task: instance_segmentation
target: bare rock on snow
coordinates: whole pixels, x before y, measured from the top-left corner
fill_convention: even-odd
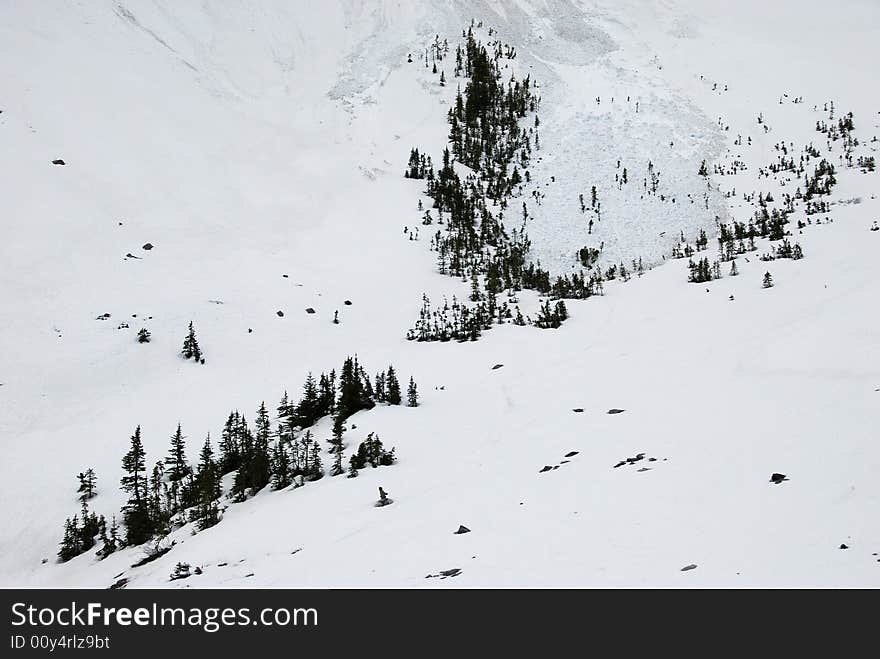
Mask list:
[[[573,457],[579,453],[579,451],[572,451],[567,453],[566,453],[564,457],[567,458]]]
[[[625,411],[624,409],[614,408],[612,408],[608,410],[607,414],[619,414]]]
[[[127,578],[121,578],[109,586],[108,589],[121,589],[125,588],[128,583],[129,579]]]
[[[491,370],[496,370],[501,368],[505,365],[501,364],[497,364],[493,366]]]
[[[66,165],[65,161],[62,159],[55,159],[51,161],[53,165],[62,165],[60,166]]]
[[[454,534],[462,534],[469,533],[470,529],[462,525],[460,525],[457,531],[454,532]]]
[[[152,250],[154,247],[151,243],[147,242],[142,247],[143,250],[148,251]]]
[[[770,482],[777,484],[781,483],[781,482],[789,480],[787,476],[784,474],[774,472],[770,478]]]
[[[695,564],[691,564],[684,566],[681,570],[682,572],[691,570],[696,569],[697,565]]]
[[[585,409],[581,408],[573,408],[573,410],[572,411],[576,413],[583,413]]]
[[[309,307],[307,308],[306,309],[306,313],[309,314],[314,314],[315,312],[314,308]]]
[[[546,465],[538,472],[540,473],[544,473],[549,471],[552,470],[553,467],[549,466],[550,465]]]
[[[281,310],[279,310],[276,312],[278,317],[284,317],[284,312]]]

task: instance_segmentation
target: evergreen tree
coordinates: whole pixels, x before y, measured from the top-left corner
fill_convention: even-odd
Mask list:
[[[126,474],[120,481],[122,489],[130,495],[131,500],[138,502],[142,501],[146,496],[145,453],[141,439],[140,425],[130,439],[130,449],[122,459],[122,466]]]
[[[343,452],[343,434],[345,430],[344,421],[341,410],[334,419],[333,435],[330,441],[330,454],[334,456],[334,460],[330,473],[331,476],[337,476],[345,472],[342,466]]]
[[[202,353],[195,335],[192,321],[189,322],[188,333],[184,341],[181,354],[186,359],[192,358],[199,363],[202,359]]]
[[[185,445],[185,438],[182,434],[181,424],[179,423],[175,432],[171,439],[171,444],[169,453],[164,462],[168,467],[167,471],[168,479],[172,482],[182,481],[189,474],[191,470],[186,460]]]
[[[762,288],[768,288],[773,287],[773,282],[771,274],[770,275],[769,271],[764,274]]]
[[[90,512],[88,508],[87,503],[83,500],[81,508],[81,512],[82,526],[79,530],[80,540],[80,551],[85,552],[95,546],[95,536],[100,533],[100,520],[94,512]]]
[[[78,490],[80,502],[84,502],[90,500],[96,496],[95,488],[96,486],[96,475],[93,468],[88,468],[85,472],[81,472],[77,476],[80,484]]]
[[[407,403],[409,407],[416,407],[419,405],[418,400],[418,396],[417,387],[415,381],[411,375],[408,386],[407,393]]]
[[[140,343],[146,343],[150,342],[151,338],[151,333],[145,328],[141,328],[137,334],[137,341]]]
[[[201,451],[195,478],[195,487],[197,494],[197,500],[195,516],[198,521],[198,530],[203,530],[216,524],[219,520],[219,511],[218,500],[221,494],[220,483],[220,475],[218,466],[214,459],[213,449],[208,435]]]
[[[386,381],[386,400],[391,405],[401,405],[401,392],[400,385],[393,366],[389,366],[387,370]]]
[[[311,450],[310,461],[311,463],[309,475],[311,480],[318,480],[324,476],[323,465],[320,456],[320,447],[318,441],[311,442]]]
[[[221,435],[219,469],[221,474],[225,474],[230,473],[239,469],[241,462],[241,457],[238,439],[239,415],[237,411],[230,413],[225,424]]]
[[[77,516],[71,518],[67,518],[64,527],[64,533],[58,553],[59,562],[65,562],[81,553],[80,546],[80,536],[78,527]]]
[[[126,540],[129,545],[140,545],[153,535],[155,525],[148,506],[147,478],[145,472],[145,453],[141,439],[140,426],[137,426],[135,433],[131,438],[131,445],[129,450],[122,459],[122,466],[126,475],[122,477],[121,484],[122,490],[129,494],[129,499],[123,510],[123,520],[126,530]]]
[[[102,515],[101,536],[102,547],[98,550],[100,558],[105,558],[116,551],[121,548],[121,542],[118,533],[118,526],[114,515],[111,519],[111,524],[108,535],[106,523]]]
[[[282,489],[288,487],[292,482],[293,477],[290,460],[280,428],[279,429],[279,435],[273,450],[272,463],[272,485],[274,490]]]

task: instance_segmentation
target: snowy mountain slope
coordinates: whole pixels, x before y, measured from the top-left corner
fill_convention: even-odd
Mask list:
[[[322,3],[320,12],[304,3],[241,2],[210,5],[146,2],[65,4],[60,10],[22,2],[3,6],[0,180],[4,181],[0,327],[0,429],[4,450],[0,546],[0,584],[108,586],[123,570],[133,586],[162,585],[178,560],[204,567],[186,586],[771,585],[878,585],[874,422],[880,384],[876,300],[876,175],[842,174],[834,197],[863,202],[833,208],[833,223],[809,227],[798,237],[807,259],[743,264],[740,276],[702,285],[687,285],[685,263],[677,260],[627,283],[609,282],[606,296],[568,305],[573,317],[557,331],[501,326],[475,344],[417,344],[404,341],[423,295],[466,294],[467,285],[436,274],[426,240],[407,241],[400,231],[417,223],[420,186],[401,177],[411,146],[439,155],[446,138],[445,112],[454,88],[441,89],[415,56],[437,33],[453,42],[473,17],[495,27],[542,86],[542,160],[532,171],[546,197],[529,205],[535,255],[555,271],[567,270],[586,241],[606,241],[606,258],[663,261],[678,231],[712,230],[715,216],[748,219],[752,206],[721,197],[729,189],[769,191],[774,182],[755,180],[779,139],[819,143],[812,106],[829,100],[854,113],[860,140],[876,135],[880,102],[868,68],[877,51],[878,14],[871,4],[851,0],[836,22],[820,29],[802,3],[759,5],[764,21],[752,22],[757,2],[721,10],[698,3]],[[92,506],[109,517],[123,505],[119,463],[135,425],[141,424],[150,461],[163,457],[178,420],[188,436],[191,460],[208,431],[216,439],[228,410],[252,411],[299,387],[307,371],[329,369],[354,352],[373,371],[390,362],[419,381],[423,404],[417,409],[387,407],[357,414],[345,441],[351,449],[373,430],[398,451],[399,465],[258,496],[228,508],[220,525],[195,535],[181,528],[174,551],[142,568],[128,568],[143,552],[133,547],[97,563],[90,553],[59,566],[53,561],[64,518],[77,512],[74,474],[94,465],[100,492]],[[650,159],[673,205],[613,187],[618,156],[641,178]],[[751,167],[735,177],[714,177],[710,209],[682,200],[703,190],[699,161],[728,162],[740,155]],[[576,194],[598,186],[604,217],[586,237]],[[192,319],[208,358],[204,368],[180,360],[176,353]],[[646,473],[613,464],[642,452],[658,459]],[[371,507],[379,484],[396,500],[385,509]],[[152,330],[154,342],[138,346],[133,335],[141,325]],[[463,569],[455,579],[424,579],[450,567]],[[731,144],[738,132],[755,140],[749,150]],[[804,104],[777,103],[782,93],[805,96]],[[777,286],[761,290],[761,275],[769,267]],[[792,479],[778,486],[766,482],[774,470]],[[773,132],[755,124],[762,111]],[[452,535],[460,523],[473,533]]]

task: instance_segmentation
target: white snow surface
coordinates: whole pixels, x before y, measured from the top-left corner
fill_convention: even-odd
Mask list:
[[[840,0],[832,13],[817,0],[514,0],[372,0],[188,2],[153,0],[39,2],[8,0],[0,5],[0,180],[0,586],[107,587],[123,572],[132,587],[388,587],[571,586],[630,587],[879,586],[880,244],[877,174],[840,167],[831,211],[798,235],[801,206],[789,226],[806,259],[738,262],[742,274],[701,285],[686,284],[686,262],[667,259],[677,236],[752,214],[741,193],[793,191],[797,183],[757,177],[779,141],[826,146],[814,127],[827,101],[854,114],[860,154],[876,152],[880,106],[875,67],[880,51],[880,6],[872,0]],[[640,258],[655,267],[639,278],[606,284],[606,295],[567,304],[572,317],[557,330],[497,325],[475,344],[414,343],[403,338],[417,316],[422,297],[467,296],[468,285],[437,273],[427,239],[407,241],[402,228],[418,226],[423,186],[401,176],[412,146],[439,158],[447,136],[445,115],[456,86],[448,59],[444,89],[419,58],[436,34],[454,46],[473,17],[518,49],[515,68],[540,84],[540,148],[530,172],[542,203],[525,193],[534,257],[557,274],[573,270],[578,248],[604,243],[603,264]],[[345,455],[373,431],[398,452],[398,464],[259,495],[228,508],[220,525],[194,535],[190,524],[174,532],[174,550],[137,569],[143,548],[127,548],[100,562],[91,551],[61,565],[55,559],[64,519],[78,512],[75,473],[94,466],[100,490],[91,507],[108,518],[123,506],[120,462],[136,425],[141,424],[149,465],[164,456],[179,421],[193,462],[207,433],[216,441],[230,409],[251,417],[262,400],[273,410],[285,389],[296,398],[307,373],[332,369],[355,352],[370,373],[392,364],[420,384],[419,408],[381,406],[351,418]],[[192,319],[207,358],[204,367],[180,360],[180,344]],[[577,198],[596,184],[603,214],[590,235]],[[728,164],[737,157],[750,168],[735,176],[698,177],[699,162]],[[640,190],[649,160],[660,174],[663,201]],[[202,575],[168,582],[177,561],[203,567]],[[658,460],[614,469],[614,463],[640,452]],[[628,168],[630,184],[614,186],[617,159]],[[385,508],[373,508],[379,485],[395,500]],[[424,578],[454,567],[462,570],[454,579]],[[140,326],[153,332],[149,345],[133,340]],[[767,482],[774,471],[789,475],[779,486]],[[762,290],[766,269],[777,285]],[[330,437],[327,419],[315,436]]]

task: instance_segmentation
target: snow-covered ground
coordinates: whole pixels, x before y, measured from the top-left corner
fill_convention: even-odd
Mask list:
[[[789,226],[807,258],[770,262],[739,258],[740,277],[688,285],[686,261],[667,259],[676,238],[754,213],[742,192],[794,192],[795,184],[757,176],[775,156],[777,142],[826,147],[815,125],[832,99],[838,114],[853,111],[860,155],[876,151],[880,104],[874,69],[880,50],[880,6],[869,0],[840,0],[830,21],[825,3],[784,0],[727,3],[696,0],[372,1],[192,3],[151,0],[42,4],[21,0],[0,5],[0,227],[0,586],[108,586],[123,572],[132,586],[879,586],[880,548],[877,423],[880,412],[880,242],[877,174],[839,167],[836,204],[799,234],[800,207]],[[541,84],[541,147],[531,173],[541,203],[527,193],[534,256],[556,273],[572,269],[578,248],[604,243],[603,263],[640,258],[657,267],[627,283],[608,282],[604,296],[567,304],[572,317],[557,331],[497,325],[475,344],[414,343],[403,338],[419,312],[421,296],[467,295],[468,285],[437,273],[427,239],[408,241],[402,228],[418,225],[422,185],[401,177],[412,146],[439,157],[448,133],[444,119],[456,82],[441,88],[418,56],[436,34],[454,44],[473,17],[518,49],[516,66]],[[250,418],[263,399],[273,410],[285,389],[296,396],[307,372],[329,370],[355,352],[370,373],[391,364],[420,383],[420,407],[381,407],[355,415],[345,438],[349,451],[373,431],[398,452],[399,464],[257,496],[227,509],[220,525],[194,535],[184,526],[171,553],[137,569],[141,548],[130,548],[97,562],[92,551],[61,565],[54,561],[64,519],[78,512],[75,473],[94,466],[100,492],[91,507],[110,518],[125,502],[118,484],[130,434],[141,424],[149,465],[164,456],[177,422],[182,423],[192,461],[208,432],[216,442],[228,411],[238,408]],[[180,360],[178,350],[192,319],[207,357],[204,367]],[[577,197],[596,185],[603,212],[590,234]],[[741,159],[749,168],[736,176],[698,176],[701,160],[724,166]],[[649,160],[660,174],[660,199],[641,188]],[[176,562],[202,566],[203,574],[168,583]],[[395,504],[374,509],[378,485],[388,491]],[[629,170],[630,184],[616,187],[617,159]],[[153,332],[149,345],[134,341],[140,326]],[[614,468],[615,463],[641,453],[646,460]],[[789,475],[779,486],[767,482],[774,471]],[[457,567],[455,578],[424,578]],[[776,286],[761,289],[768,269]],[[327,420],[315,436],[330,437]]]

